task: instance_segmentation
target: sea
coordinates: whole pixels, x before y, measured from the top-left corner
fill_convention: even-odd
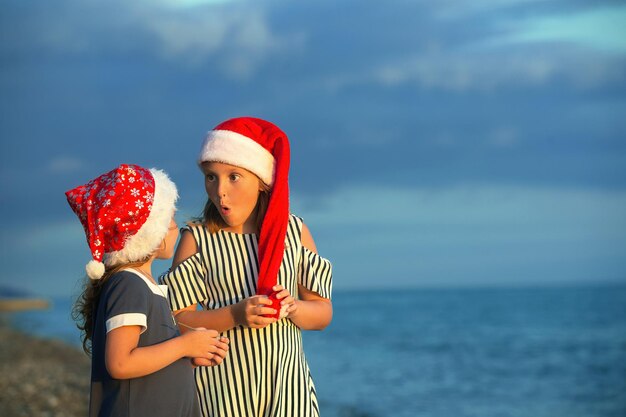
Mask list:
[[[338,290],[333,293],[334,318],[331,325],[323,331],[304,331],[304,348],[316,386],[322,417],[626,417],[626,285],[534,288],[408,289],[352,291]],[[55,298],[51,310],[13,314],[10,319],[13,325],[36,335],[61,339],[79,347],[79,335],[70,317],[71,298]]]

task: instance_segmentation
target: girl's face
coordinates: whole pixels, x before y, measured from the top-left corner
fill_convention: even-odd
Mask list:
[[[205,175],[205,187],[209,198],[218,210],[223,220],[229,226],[223,230],[238,233],[255,233],[257,229],[254,214],[261,188],[261,182],[259,178],[248,170],[232,165],[216,162],[206,162],[202,164],[202,169]]]
[[[168,230],[163,242],[164,242],[158,250],[157,248],[156,257],[158,259],[170,259],[174,254],[175,247],[179,234],[179,230],[174,218],[172,218],[169,225]]]

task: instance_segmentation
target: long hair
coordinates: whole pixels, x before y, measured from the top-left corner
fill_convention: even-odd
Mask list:
[[[224,221],[217,208],[213,203],[210,198],[208,198],[200,217],[193,218],[190,224],[201,224],[205,225],[210,233],[214,233],[229,226]],[[253,212],[255,219],[256,232],[259,233],[269,203],[270,195],[270,187],[259,179],[261,189],[258,198],[257,203]]]
[[[72,309],[72,317],[76,323],[76,325],[81,331],[81,337],[83,349],[90,357],[92,352],[92,342],[95,319],[95,315],[98,309],[102,289],[110,277],[121,270],[128,268],[139,267],[146,263],[150,259],[150,255],[146,259],[134,262],[127,263],[107,268],[102,278],[98,280],[93,280],[86,277],[83,291],[77,299]]]

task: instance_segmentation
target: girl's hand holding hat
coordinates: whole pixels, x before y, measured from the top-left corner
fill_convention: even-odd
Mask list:
[[[280,303],[281,308],[280,309],[279,319],[288,318],[297,310],[297,306],[296,301],[291,294],[287,289],[280,285],[275,285],[273,288],[274,292],[273,295]]]
[[[232,313],[236,325],[241,325],[245,327],[256,328],[258,329],[263,328],[277,321],[277,317],[278,311],[271,307],[273,303],[268,296],[260,295],[256,295],[251,297],[247,298],[232,306]]]

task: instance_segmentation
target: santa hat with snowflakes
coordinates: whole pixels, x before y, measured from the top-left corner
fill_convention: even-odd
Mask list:
[[[279,128],[268,121],[251,117],[238,117],[224,121],[208,132],[201,149],[197,164],[210,161],[224,163],[241,167],[255,174],[270,187],[270,199],[260,230],[258,249],[259,261],[259,274],[257,286],[257,294],[272,295],[272,287],[276,284],[278,271],[284,254],[284,246],[289,214],[289,201],[288,174],[290,162],[290,149],[287,135]]]
[[[156,169],[146,169],[137,165],[122,164],[116,168],[92,180],[65,193],[69,204],[82,223],[93,259],[86,266],[87,275],[94,280],[100,279],[104,274],[105,268],[145,259],[158,249],[167,233],[170,221],[175,211],[175,203],[178,197],[176,186],[163,171]]]

